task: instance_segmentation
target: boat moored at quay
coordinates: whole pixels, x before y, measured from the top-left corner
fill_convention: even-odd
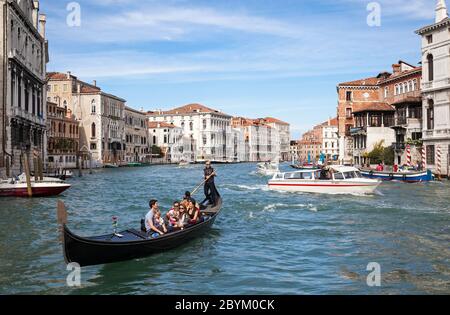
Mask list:
[[[269,190],[292,192],[319,193],[322,194],[373,194],[377,187],[381,184],[380,180],[363,178],[359,170],[353,167],[341,166],[326,167],[321,170],[305,170],[293,172],[282,173],[278,173],[268,182]]]
[[[0,181],[0,197],[44,197],[55,196],[60,194],[65,191],[71,187],[71,185],[62,182],[54,181],[37,181],[39,182],[31,181],[30,184],[30,188],[26,182],[22,181],[16,181],[14,178],[9,180],[4,180]],[[29,188],[32,191],[30,195]]]
[[[431,171],[432,170],[420,171],[393,172],[376,171],[365,169],[361,169],[361,173],[364,177],[372,179],[379,179],[385,181],[398,181],[410,183],[422,182],[426,182],[433,181],[435,178]]]

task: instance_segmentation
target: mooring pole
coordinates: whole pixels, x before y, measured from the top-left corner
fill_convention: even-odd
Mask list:
[[[31,176],[30,178],[30,168],[27,154],[26,153],[23,155],[24,161],[25,173],[26,177],[27,187],[28,196],[32,198]]]

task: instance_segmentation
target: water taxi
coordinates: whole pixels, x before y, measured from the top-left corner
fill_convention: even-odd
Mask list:
[[[371,179],[363,178],[360,171],[357,168],[344,166],[330,166],[319,170],[303,170],[299,171],[275,174],[268,184],[270,190],[294,192],[318,193],[327,194],[372,194],[382,181]]]
[[[31,177],[30,180],[31,196],[36,197],[42,197],[55,196],[60,194],[71,187],[71,185],[67,184],[62,181],[58,179],[52,178],[45,178],[41,181],[35,181],[35,177]],[[6,180],[0,180],[0,197],[30,197],[26,180],[25,175],[20,175],[19,177]]]
[[[361,172],[362,175],[367,178],[380,179],[386,181],[397,181],[409,183],[426,182],[432,181],[435,179],[433,174],[432,174],[431,170],[419,171],[411,171],[391,172],[377,171],[365,169],[362,169]]]

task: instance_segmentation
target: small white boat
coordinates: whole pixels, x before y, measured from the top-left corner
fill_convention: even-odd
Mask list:
[[[264,163],[259,163],[257,166],[257,173],[258,173],[265,176],[272,176],[278,173],[279,173],[279,163],[275,162],[266,162]]]
[[[320,193],[323,194],[373,194],[376,188],[381,184],[381,180],[363,178],[359,170],[353,167],[339,166],[332,166],[319,170],[306,170],[284,173],[278,173],[270,180],[268,185],[270,190],[293,192]]]
[[[53,177],[43,177],[43,180],[38,179],[38,182],[41,183],[64,183],[64,181],[62,179]],[[15,180],[16,182],[25,183],[26,183],[26,174],[24,173],[20,174],[22,175],[16,176],[18,177],[12,180]],[[35,182],[35,176],[30,176],[30,180],[31,182]]]
[[[187,161],[183,160],[179,162],[178,167],[180,167],[180,168],[189,166],[191,163]]]
[[[71,184],[66,184],[62,182],[50,181],[43,181],[35,182],[33,178],[30,184],[31,189],[33,197],[40,197],[55,196],[60,194],[71,187]],[[7,180],[0,180],[0,197],[29,197],[27,183],[23,181],[15,179],[11,179]]]

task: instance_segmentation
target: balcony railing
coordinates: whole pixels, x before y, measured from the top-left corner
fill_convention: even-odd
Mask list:
[[[399,95],[395,95],[393,98],[393,103],[395,103],[408,100],[408,98],[421,98],[421,91],[419,90],[415,90],[417,91],[413,91],[405,93]]]
[[[424,135],[428,138],[435,138],[450,137],[450,129],[440,129],[438,130],[424,130]]]

